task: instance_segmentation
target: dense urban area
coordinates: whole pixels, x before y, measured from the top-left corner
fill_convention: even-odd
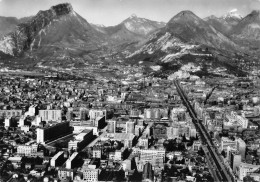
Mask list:
[[[260,0],[219,0],[215,1],[203,0],[162,1],[154,0],[71,0],[67,3],[57,0],[40,1],[32,0],[0,0],[0,182],[260,182],[260,9]],[[134,14],[126,15],[130,12],[139,13],[143,18]],[[120,19],[120,24],[111,25]],[[102,22],[106,25],[95,24]],[[97,19],[101,21],[91,21]]]
[[[260,119],[259,80],[253,77],[241,78],[206,78],[192,77],[172,80],[148,77],[142,77],[138,79],[128,79],[117,81],[89,81],[62,79],[55,76],[37,76],[31,77],[19,75],[3,74],[0,80],[1,127],[0,132],[0,176],[1,181],[130,181],[190,181],[194,182],[211,181],[260,181],[260,136],[259,127]]]

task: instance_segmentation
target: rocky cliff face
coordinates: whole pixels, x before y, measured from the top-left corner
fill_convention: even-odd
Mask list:
[[[31,50],[36,47],[40,47],[44,41],[46,44],[53,43],[53,37],[48,37],[48,31],[51,36],[55,32],[57,37],[63,37],[68,35],[66,34],[72,34],[79,30],[86,31],[81,33],[84,35],[87,31],[94,34],[95,30],[91,28],[87,21],[86,21],[74,12],[72,6],[67,3],[61,4],[51,7],[48,11],[41,11],[35,16],[30,20],[25,23],[19,24],[17,28],[12,32],[6,35],[0,42],[0,51],[13,56],[17,56],[21,54],[27,50]],[[66,33],[66,30],[71,31]],[[37,46],[35,45],[37,41]]]
[[[122,22],[123,25],[130,31],[136,34],[145,36],[155,31],[156,30],[161,28],[165,26],[166,24],[162,22],[158,22],[150,20],[143,18],[137,17],[136,15],[132,15],[132,16]]]
[[[14,30],[17,24],[19,24],[19,20],[17,18],[13,17],[0,17],[0,37],[1,37],[6,34]]]
[[[235,9],[229,12],[225,15],[219,18],[221,19],[228,23],[229,25],[234,26],[238,24],[242,19],[243,18],[239,13],[238,15],[237,9]]]
[[[72,8],[71,4],[65,3],[66,4],[61,4],[51,7],[49,11],[51,11],[54,16],[60,16],[68,14],[73,12],[73,8]]]

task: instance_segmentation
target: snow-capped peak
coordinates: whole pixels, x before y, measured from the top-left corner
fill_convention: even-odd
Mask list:
[[[98,27],[102,27],[100,28],[106,27],[102,24],[92,24]]]
[[[229,18],[233,18],[242,19],[242,16],[239,14],[237,9],[234,9],[230,11],[225,15],[223,17],[224,19]]]

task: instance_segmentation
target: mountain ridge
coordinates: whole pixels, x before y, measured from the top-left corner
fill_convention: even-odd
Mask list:
[[[117,41],[128,41],[132,42],[144,40],[150,34],[159,29],[165,26],[165,23],[161,22],[154,21],[144,18],[138,17],[135,15],[131,15],[131,16],[127,18],[120,23],[116,25],[112,26],[101,26],[93,24],[91,25],[98,31],[99,31],[113,39]]]
[[[238,43],[246,47],[250,47],[248,48],[251,49],[258,51],[260,56],[260,10],[253,10],[251,13],[246,16],[236,25],[234,27],[230,33],[230,36]]]
[[[15,29],[18,24],[23,23],[29,20],[31,18],[29,17],[24,17],[19,19],[15,17],[10,17],[0,16],[0,38],[5,35],[11,32]]]
[[[197,43],[204,44],[212,47],[221,48],[227,47],[230,48],[234,48],[237,46],[231,40],[206,22],[200,18],[192,12],[188,10],[189,11],[182,11],[176,15],[172,18],[170,20],[166,25],[165,30],[165,32],[170,32],[174,35],[181,39],[183,41],[189,42],[191,41]]]
[[[166,24],[134,16],[129,17],[117,25],[108,27],[91,24],[75,12],[70,4],[66,3],[53,6],[48,10],[39,12],[27,21],[18,25],[14,31],[6,35],[0,42],[0,55],[3,59],[3,53],[19,58],[23,56],[32,60],[34,66],[42,68],[46,66],[81,67],[87,65],[89,61],[101,63],[107,60],[112,62],[116,59],[127,64],[139,64],[152,66],[158,64],[163,66],[176,65],[180,66],[188,60],[193,61],[202,67],[210,67],[209,64],[215,65],[221,70],[233,68],[234,75],[237,69],[229,64],[229,60],[239,54],[239,59],[244,58],[244,48],[237,39],[230,36],[229,31],[225,32],[225,26],[218,28],[208,21],[216,20],[219,25],[229,25],[231,30],[235,26],[241,26],[241,22],[246,22],[247,16],[234,25],[220,17],[211,16],[203,20],[191,11],[187,10],[179,12],[169,20]],[[257,11],[250,15],[252,22],[258,20],[251,17],[256,17]]]
[[[70,4],[66,3],[64,4],[60,4],[52,7],[48,10],[44,11],[39,11],[35,16],[25,23],[19,24],[15,31],[5,36],[0,42],[0,51],[13,56],[18,56],[25,51],[32,50],[37,47],[49,46],[51,44],[58,44],[62,42],[65,44],[71,43],[73,44],[77,44],[74,39],[81,39],[82,44],[86,43],[91,42],[95,45],[95,42],[101,43],[103,41],[98,41],[103,37],[94,29],[93,29],[89,23],[75,12]],[[94,47],[98,47],[97,43]],[[48,31],[48,33],[45,32]],[[80,45],[77,46],[80,47]]]
[[[139,50],[128,56],[129,61],[135,64],[137,63],[151,67],[150,71],[162,75],[169,74],[177,70],[186,64],[193,63],[202,69],[203,74],[209,72],[214,75],[214,69],[221,70],[225,70],[229,73],[235,74],[239,71],[234,66],[227,63],[228,59],[235,55],[236,53],[241,51],[238,45],[234,43],[231,39],[223,34],[205,21],[200,18],[192,12],[188,10],[180,12],[171,18],[164,28],[160,29],[160,31],[152,35],[143,45]],[[155,65],[161,68],[158,70],[153,70]]]

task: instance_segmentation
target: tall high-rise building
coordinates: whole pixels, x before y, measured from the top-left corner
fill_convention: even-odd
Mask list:
[[[91,109],[89,112],[89,116],[90,120],[94,120],[98,117],[105,116],[105,120],[106,118],[106,113],[107,113],[105,109],[101,110],[102,109]]]
[[[135,134],[135,122],[128,121],[127,123],[126,121],[126,133],[130,133]]]
[[[61,151],[59,152],[53,156],[51,160],[50,161],[50,166],[54,167],[61,166],[64,159],[64,153],[65,152]]]
[[[139,117],[141,115],[141,111],[136,109],[135,110],[133,109],[131,110],[130,111],[130,117],[135,118]]]
[[[237,140],[236,138],[237,149],[241,155],[241,156],[244,161],[245,157],[246,144],[244,140],[240,138],[238,138]]]
[[[37,143],[44,143],[46,141],[54,139],[54,138],[63,136],[69,133],[70,129],[70,127],[69,122],[61,122],[63,123],[59,123],[51,126],[37,128]]]
[[[115,133],[116,131],[116,121],[114,120],[110,120],[106,122],[108,123],[107,127],[107,132],[110,133]]]
[[[77,160],[78,152],[75,152],[67,159],[66,164],[66,168],[69,169],[73,169],[76,164]]]
[[[88,109],[86,108],[81,107],[80,109],[79,107],[79,116],[81,120],[87,120],[88,113]]]
[[[152,111],[154,119],[160,119],[161,118],[160,113],[160,109],[156,108],[155,108],[153,109],[152,110]]]
[[[154,176],[152,168],[152,166],[149,162],[145,164],[143,169],[142,180],[144,182],[153,182],[154,180]]]
[[[6,117],[4,121],[5,127],[10,127],[12,123],[11,122],[11,117],[9,116],[7,117]]]
[[[159,108],[153,108],[151,109],[150,107],[149,109],[145,109],[144,112],[144,118],[148,120],[151,119],[157,119],[157,120],[161,118],[161,112]]]
[[[231,157],[230,161],[230,165],[233,171],[235,171],[238,166],[240,165],[241,161],[241,156],[238,151],[234,151],[236,152],[231,152],[231,156],[229,157]]]
[[[73,120],[73,108],[71,107],[69,107],[67,113],[66,112],[66,117],[67,121],[69,121]]]
[[[33,106],[30,106],[26,114],[30,116],[35,116],[36,111],[36,107],[38,106],[34,105],[31,105]]]
[[[23,117],[20,117],[18,126],[20,126],[18,127],[24,126],[25,116],[21,116]]]
[[[41,122],[42,121],[40,116],[38,115],[37,115],[34,120],[33,122],[35,126],[39,126]]]
[[[52,121],[61,121],[62,119],[62,115],[61,110],[39,110],[39,115],[42,119],[42,121],[47,121],[45,122]]]
[[[147,119],[151,119],[152,118],[152,114],[151,111],[152,113],[151,109],[145,109],[144,112],[144,118]]]

